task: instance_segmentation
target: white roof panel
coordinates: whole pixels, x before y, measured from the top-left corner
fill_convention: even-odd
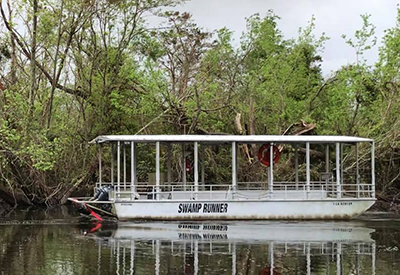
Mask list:
[[[308,142],[313,143],[346,143],[369,142],[373,142],[373,139],[345,136],[329,136],[307,135],[291,136],[287,135],[105,135],[96,137],[91,143],[103,143],[120,141],[123,142],[141,142],[150,143],[158,141],[163,142],[170,142],[174,143],[185,142],[215,143],[223,143],[235,141],[239,143],[269,143],[267,142],[276,143],[304,143]]]

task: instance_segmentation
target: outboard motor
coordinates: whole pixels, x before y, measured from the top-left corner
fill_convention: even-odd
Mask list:
[[[95,201],[109,201],[109,193],[111,189],[111,187],[109,186],[101,186],[103,187],[95,188],[95,193],[93,199]],[[98,205],[98,207],[105,211],[110,212],[112,211],[112,207],[111,204],[105,204],[107,203]]]
[[[109,199],[109,192],[111,189],[111,188],[107,186],[103,186],[95,189],[95,193],[93,199],[95,201],[108,201]]]

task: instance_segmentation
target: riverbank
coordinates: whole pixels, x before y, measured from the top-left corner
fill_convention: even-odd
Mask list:
[[[373,206],[367,211],[372,212],[383,212],[400,214],[400,204],[393,202],[388,201],[383,199],[377,199],[377,200]]]

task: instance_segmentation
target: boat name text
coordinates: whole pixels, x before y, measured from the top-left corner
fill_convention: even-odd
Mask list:
[[[228,208],[228,204],[226,203],[182,203],[178,205],[178,213],[201,213],[199,212],[206,213],[227,213]]]

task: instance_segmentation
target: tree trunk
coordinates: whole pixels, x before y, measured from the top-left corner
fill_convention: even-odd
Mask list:
[[[16,51],[16,47],[15,40],[12,34],[10,34],[11,52],[11,63],[10,74],[11,84],[13,85],[16,83],[17,79],[16,74],[17,64]],[[12,11],[11,7],[10,2],[11,1],[7,0],[7,4],[9,13],[9,21],[12,22]]]
[[[237,132],[241,135],[245,134],[245,132],[241,124],[241,114],[239,113],[237,113],[234,122],[234,126]],[[243,144],[240,146],[242,149],[243,153],[247,160],[250,164],[252,163],[252,159],[249,152],[247,145],[248,144]]]
[[[51,128],[50,127],[51,122],[52,110],[54,94],[56,87],[56,83],[58,82],[57,73],[57,66],[59,51],[62,33],[61,31],[62,29],[62,20],[63,12],[64,2],[63,0],[61,1],[60,16],[59,21],[58,32],[57,45],[55,54],[54,59],[53,78],[50,96],[49,103],[49,108],[47,125],[47,129]],[[71,31],[70,36],[70,37],[73,35]],[[61,73],[61,69],[60,67],[60,71]]]
[[[249,133],[251,135],[255,135],[256,133],[255,119],[254,110],[254,100],[252,96],[250,98],[250,105],[249,122],[250,126]],[[253,157],[255,157],[257,154],[257,148],[256,144],[252,144],[251,147],[251,152]]]
[[[34,99],[37,87],[36,80],[36,61],[37,39],[37,22],[38,4],[38,0],[33,0],[33,9],[32,30],[31,51],[30,68],[31,66],[31,85],[29,97],[30,105],[30,115],[32,116],[33,111]]]

